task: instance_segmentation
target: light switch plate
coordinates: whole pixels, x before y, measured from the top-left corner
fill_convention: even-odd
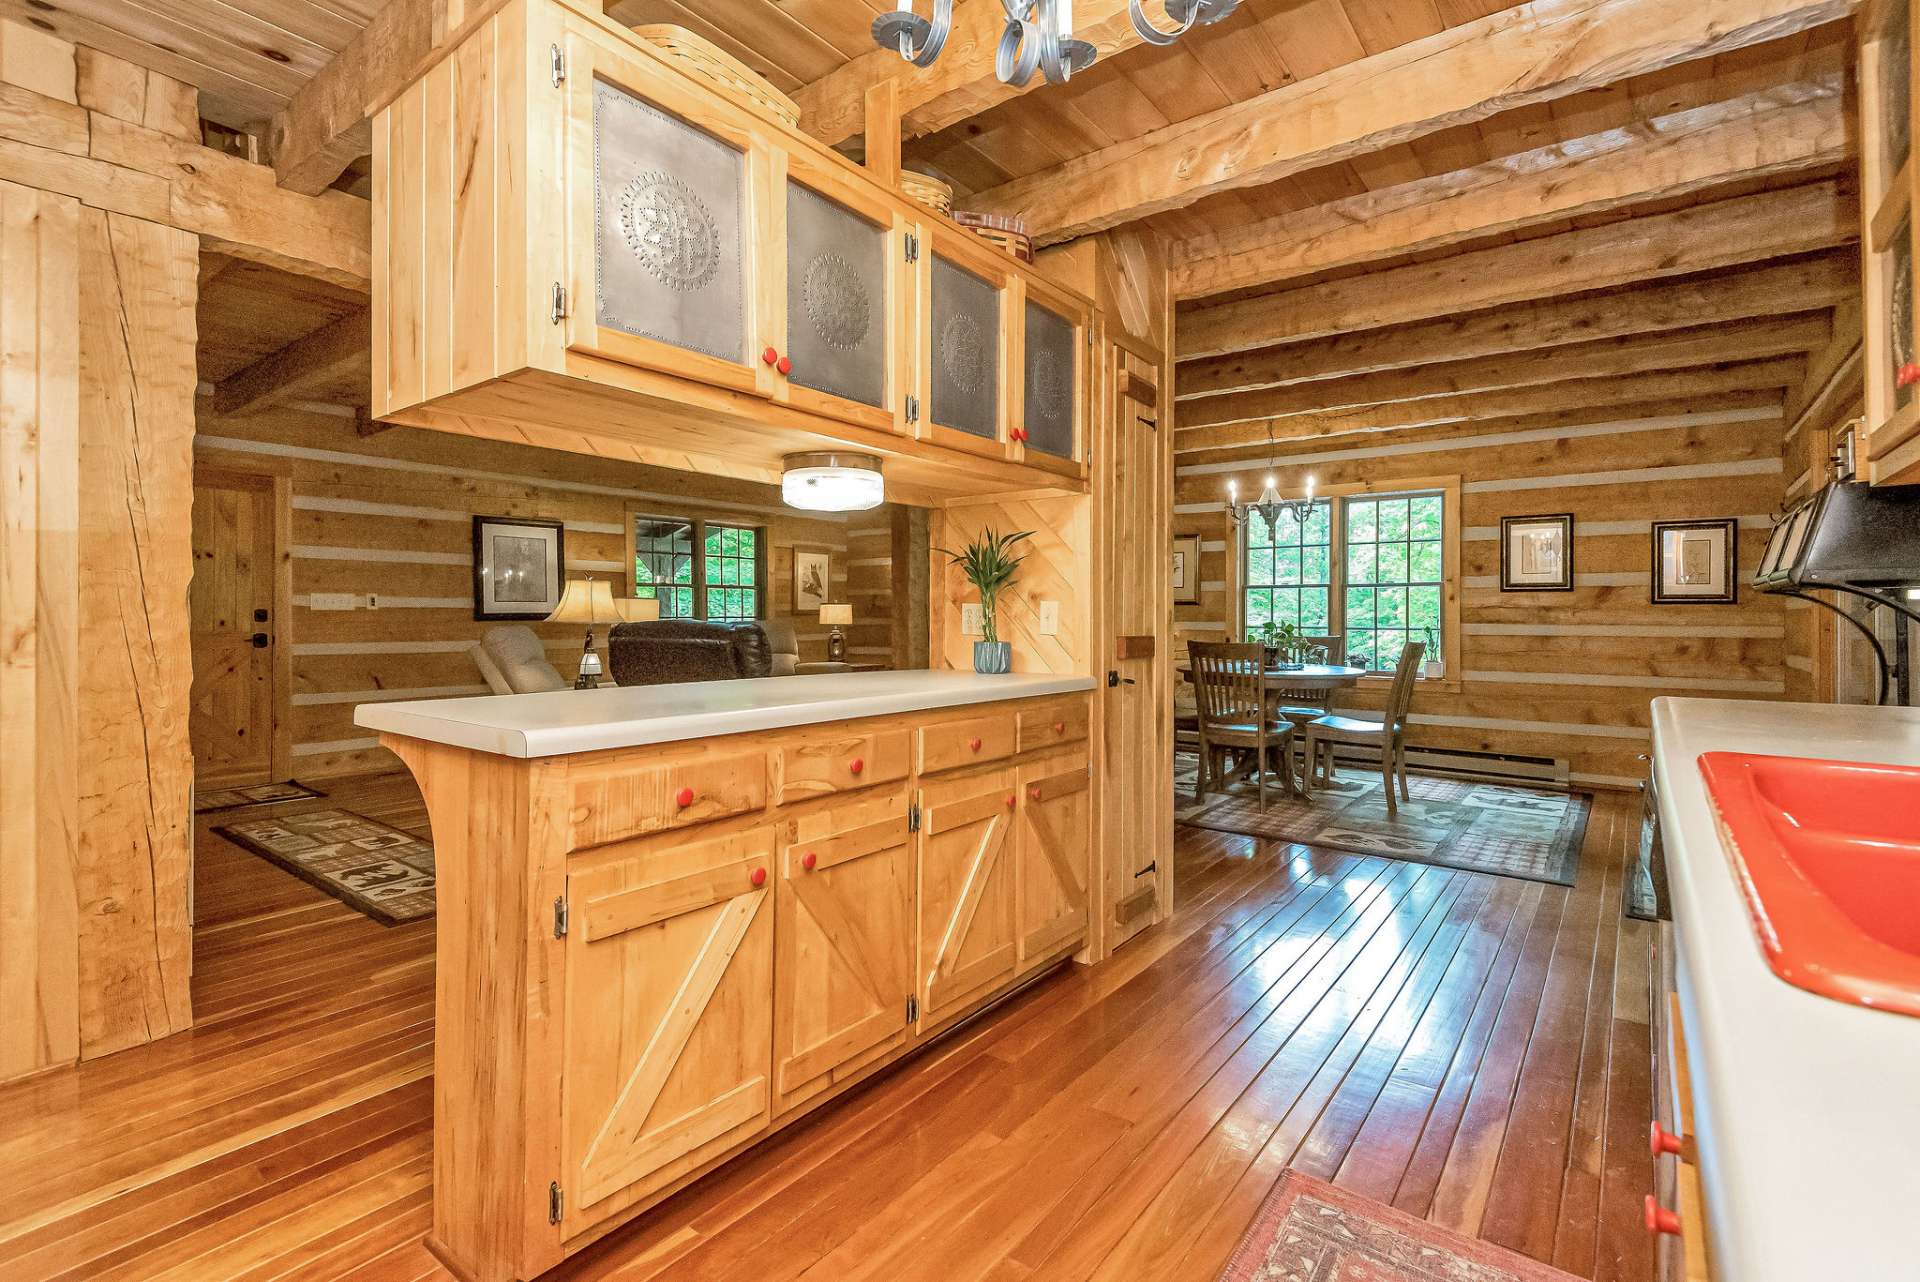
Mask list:
[[[982,608],[978,603],[970,603],[962,605],[961,625],[963,636],[984,636],[984,626]]]
[[[308,600],[309,608],[314,610],[343,611],[355,609],[360,599],[357,595],[348,593],[310,593]]]
[[[1060,628],[1060,603],[1056,600],[1041,600],[1039,604],[1039,614],[1038,631],[1041,636],[1058,636]]]

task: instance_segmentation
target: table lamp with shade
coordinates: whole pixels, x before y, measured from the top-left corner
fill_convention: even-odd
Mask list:
[[[844,660],[846,645],[845,637],[841,630],[842,626],[850,626],[852,622],[852,609],[849,603],[826,603],[820,607],[819,623],[832,627],[828,641],[828,661],[839,662]]]
[[[585,625],[586,630],[582,656],[575,685],[575,689],[591,689],[598,686],[603,671],[600,659],[594,648],[594,629],[603,625],[659,617],[659,606],[656,599],[616,599],[608,582],[592,579],[567,580],[559,605],[547,618],[547,622]]]

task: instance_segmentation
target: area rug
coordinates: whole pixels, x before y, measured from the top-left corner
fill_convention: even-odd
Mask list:
[[[1220,1278],[1220,1282],[1579,1282],[1573,1275],[1494,1245],[1469,1238],[1289,1169],[1278,1180]]]
[[[1378,774],[1347,767],[1327,786],[1315,788],[1307,799],[1290,796],[1270,780],[1267,811],[1259,810],[1256,786],[1244,780],[1177,811],[1179,822],[1214,830],[1564,885],[1573,885],[1591,800],[1587,794],[1410,774],[1411,801],[1401,802],[1395,815],[1388,816]],[[1189,774],[1180,793],[1182,800],[1191,796],[1192,782]]]
[[[196,795],[194,811],[200,813],[324,797],[326,793],[290,779],[284,782],[211,790]]]
[[[257,819],[214,828],[213,832],[285,869],[377,921],[391,926],[432,916],[435,909],[435,869],[433,847],[400,830],[346,810],[321,809],[279,819]]]

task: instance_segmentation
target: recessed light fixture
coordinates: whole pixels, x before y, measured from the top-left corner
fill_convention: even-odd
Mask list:
[[[783,461],[782,493],[785,504],[799,509],[815,511],[854,511],[872,509],[886,500],[880,462],[876,456],[856,453],[813,452],[787,456]]]

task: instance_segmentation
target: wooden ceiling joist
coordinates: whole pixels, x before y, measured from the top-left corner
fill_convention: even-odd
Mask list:
[[[240,415],[285,400],[302,398],[312,387],[338,383],[357,375],[363,389],[370,373],[371,325],[369,309],[359,308],[226,378],[215,387],[212,397],[213,410],[224,416]]]
[[[1669,0],[1535,0],[1083,156],[970,197],[969,208],[1024,216],[1040,244],[1054,243],[1197,202],[1213,194],[1263,184],[1436,132],[1777,38],[1849,16],[1854,0],[1708,0],[1679,6]]]
[[[1566,218],[1685,196],[1736,180],[1802,173],[1843,162],[1851,151],[1844,101],[1845,77],[1838,72],[1818,80],[1782,86],[1550,145],[1180,243],[1170,249],[1172,287],[1177,298],[1192,298],[1256,286],[1531,228]]]
[[[1547,385],[1432,398],[1350,410],[1308,413],[1230,424],[1179,429],[1176,434],[1176,451],[1242,449],[1255,453],[1269,441],[1286,441],[1444,425],[1466,421],[1553,412],[1577,403],[1590,406],[1632,401],[1663,401],[1736,392],[1764,391],[1776,394],[1801,382],[1807,363],[1803,357],[1782,357],[1715,368],[1571,380]]]
[[[1186,362],[1178,367],[1177,390],[1181,399],[1421,367],[1430,363],[1557,348],[1603,339],[1667,332],[1700,325],[1734,323],[1807,309],[1831,307],[1858,293],[1859,263],[1853,254],[1837,252],[1743,270],[1597,293],[1534,301],[1459,315]]]
[[[1855,201],[1836,182],[1826,181],[1546,236],[1369,274],[1335,280],[1181,313],[1177,341],[1179,357],[1190,359],[1380,327],[1571,293],[1610,287],[1827,249],[1856,240],[1860,231]]]
[[[1301,413],[1358,409],[1366,406],[1663,370],[1676,370],[1811,352],[1824,346],[1832,335],[1826,311],[1777,320],[1756,321],[1736,326],[1708,326],[1673,335],[1599,340],[1558,349],[1438,363],[1420,368],[1181,401],[1177,419],[1180,429],[1254,421]]]

